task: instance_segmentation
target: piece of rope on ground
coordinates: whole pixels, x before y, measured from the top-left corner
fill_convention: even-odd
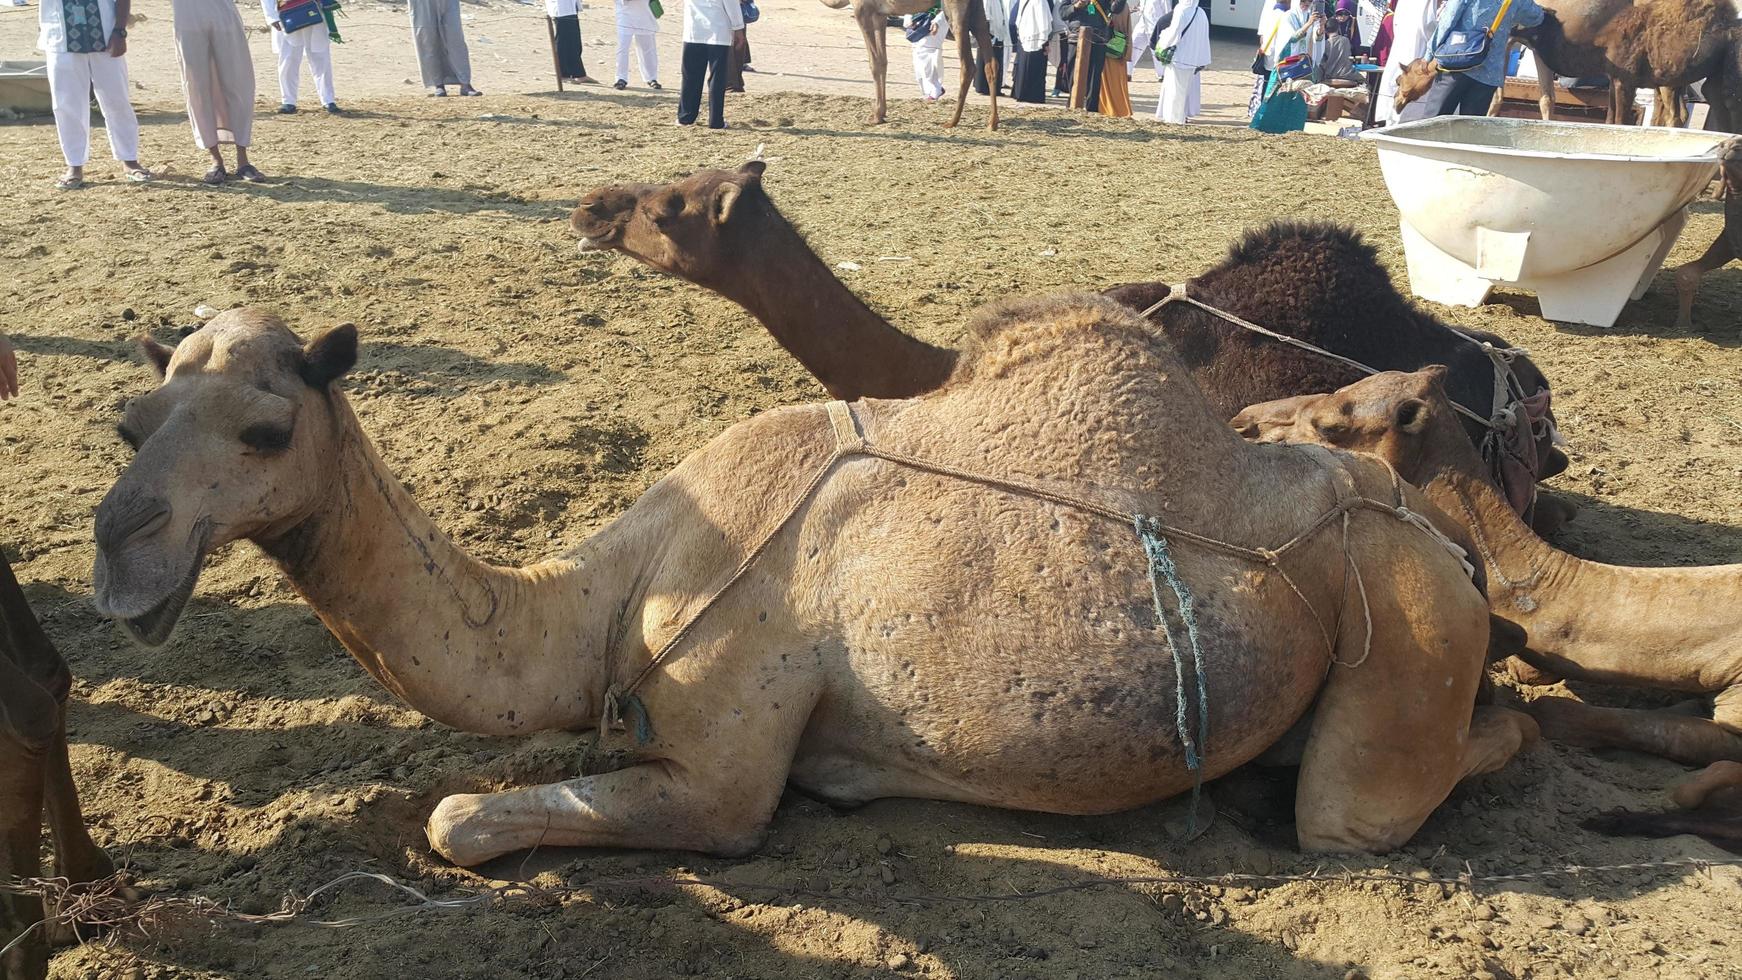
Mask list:
[[[1134,886],[1259,887],[1303,883],[1361,885],[1383,883],[1409,887],[1452,887],[1474,892],[1481,886],[1579,877],[1594,874],[1653,874],[1668,871],[1707,873],[1713,867],[1742,867],[1742,858],[1708,860],[1686,859],[1593,866],[1571,865],[1528,872],[1479,874],[1466,862],[1464,873],[1455,876],[1401,873],[1385,869],[1317,868],[1307,872],[1275,874],[1228,873],[1216,875],[1177,874],[1101,877],[1057,883],[1025,892],[966,894],[933,893],[833,894],[796,885],[732,881],[721,876],[630,876],[593,879],[570,886],[547,888],[520,881],[472,891],[442,900],[384,874],[351,870],[303,895],[288,897],[280,911],[262,914],[237,912],[228,902],[197,895],[132,897],[132,888],[119,876],[76,885],[63,878],[0,879],[0,893],[40,898],[56,912],[31,929],[68,925],[84,936],[105,932],[110,941],[149,937],[178,918],[257,925],[301,925],[325,928],[348,928],[425,912],[488,911],[520,898],[545,905],[566,900],[594,900],[598,893],[701,887],[732,893],[758,892],[789,900],[799,898],[868,907],[1008,903],[1105,888]],[[359,883],[381,883],[412,899],[412,903],[377,912],[330,919],[317,918],[311,911],[316,899]],[[0,949],[0,957],[32,933],[28,930]]]

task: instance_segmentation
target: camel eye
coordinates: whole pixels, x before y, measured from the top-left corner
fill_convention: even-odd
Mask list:
[[[254,424],[243,429],[239,435],[240,440],[251,449],[263,453],[274,453],[282,451],[290,445],[292,434],[291,428],[268,424]]]
[[[666,221],[676,218],[683,210],[684,202],[680,195],[674,193],[665,196],[655,201],[650,209],[655,221]]]

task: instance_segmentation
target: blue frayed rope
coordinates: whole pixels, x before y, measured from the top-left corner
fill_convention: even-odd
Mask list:
[[[1202,784],[1203,751],[1206,744],[1209,719],[1205,665],[1191,592],[1182,579],[1167,546],[1163,525],[1153,518],[1135,515],[1134,528],[1147,558],[1157,624],[1165,639],[1172,658],[1176,675],[1176,730],[1185,754],[1186,765],[1194,774],[1189,833],[1196,835],[1198,807]],[[1195,738],[1188,723],[1186,668],[1183,655],[1174,637],[1162,591],[1164,580],[1176,602],[1179,619],[1183,622],[1195,672],[1197,699],[1197,733]]]

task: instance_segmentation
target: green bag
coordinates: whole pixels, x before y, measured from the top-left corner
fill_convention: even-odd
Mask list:
[[[663,7],[659,0],[649,0],[649,6],[653,17],[657,19],[662,18],[664,12]]]
[[[1113,31],[1105,46],[1106,55],[1111,58],[1118,59],[1124,58],[1128,49],[1129,39],[1124,32]]]

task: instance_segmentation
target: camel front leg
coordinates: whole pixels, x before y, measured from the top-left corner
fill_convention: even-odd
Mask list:
[[[90,837],[83,818],[76,787],[70,768],[63,709],[63,716],[44,762],[46,812],[54,847],[56,874],[76,883],[95,881],[109,876],[115,869],[112,860]]]
[[[790,758],[755,758],[703,770],[658,760],[609,773],[500,793],[454,795],[444,799],[430,816],[425,830],[433,850],[459,866],[472,866],[501,855],[538,846],[572,846],[691,850],[729,856],[748,854],[760,845],[784,784]]]
[[[1554,118],[1554,112],[1556,103],[1554,90],[1555,74],[1547,69],[1538,59],[1539,109],[1542,120],[1551,122]]]
[[[1676,323],[1676,329],[1693,330],[1692,308],[1702,276],[1723,266],[1737,258],[1727,228],[1719,236],[1701,257],[1677,269],[1675,275],[1675,281],[1678,297],[1678,317]]]
[[[968,29],[967,22],[954,20],[959,14],[964,17],[970,17],[967,4],[953,4],[950,13],[952,25],[963,24],[955,29],[958,50],[959,70],[957,99],[951,116],[944,128],[954,128],[959,124],[972,83],[975,62],[974,47],[974,32]],[[995,104],[996,96],[996,76],[988,76],[988,87]],[[986,68],[990,72],[992,65],[989,58]]]
[[[0,735],[0,880],[30,878],[39,876],[43,781],[41,756]],[[0,958],[0,980],[39,980],[47,974],[47,944],[39,924],[44,908],[38,898],[0,894],[0,948],[8,945],[29,929],[32,934]]]
[[[1296,802],[1297,834],[1302,850],[1328,852],[1384,852],[1404,844],[1463,777],[1497,769],[1534,738],[1536,727],[1526,715],[1496,707],[1473,708],[1490,644],[1485,600],[1466,582],[1454,582],[1440,555],[1400,552],[1386,574],[1395,587],[1382,591],[1376,574],[1366,576],[1373,627],[1371,646],[1359,666],[1333,665],[1318,702],[1301,769]],[[1359,594],[1350,594],[1343,611],[1338,659],[1348,663],[1363,657],[1364,621]],[[1357,555],[1385,554],[1387,549],[1376,544],[1354,550]]]
[[[1611,101],[1608,122],[1617,125],[1632,125],[1635,121],[1633,110],[1635,95],[1634,87],[1618,80],[1611,79],[1610,84]]]

